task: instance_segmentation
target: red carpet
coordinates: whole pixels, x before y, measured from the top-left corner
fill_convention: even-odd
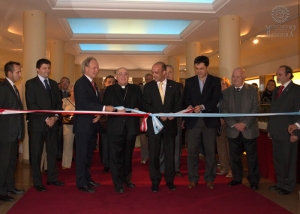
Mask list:
[[[67,184],[64,187],[46,186],[47,191],[43,193],[38,192],[32,187],[26,193],[12,208],[8,213],[15,214],[25,214],[40,213],[44,214],[73,213],[126,213],[135,214],[170,213],[174,214],[189,213],[255,213],[289,213],[288,211],[262,196],[244,185],[239,185],[235,187],[230,187],[226,185],[231,179],[224,176],[217,176],[215,181],[216,185],[216,189],[212,190],[207,189],[203,180],[204,166],[204,162],[200,160],[200,183],[195,189],[187,189],[188,180],[186,162],[186,151],[182,157],[182,169],[183,177],[176,177],[174,182],[177,187],[177,191],[172,191],[167,188],[164,181],[161,182],[159,193],[154,193],[150,191],[151,184],[148,171],[148,165],[140,165],[140,156],[139,149],[135,149],[133,160],[133,181],[137,187],[133,189],[125,188],[125,193],[121,194],[115,193],[113,187],[110,174],[102,174],[103,167],[100,163],[98,153],[95,153],[94,160],[94,166],[92,169],[92,175],[94,180],[101,183],[101,186],[96,188],[97,192],[93,194],[82,192],[77,189],[75,183],[75,175],[74,162],[71,170],[60,170],[59,179]],[[44,182],[47,182],[44,176]]]

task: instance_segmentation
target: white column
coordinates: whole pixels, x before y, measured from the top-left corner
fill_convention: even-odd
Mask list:
[[[196,57],[201,55],[201,43],[199,42],[189,42],[191,43],[187,43],[186,58],[186,78],[187,78],[191,77],[195,75],[194,64],[194,60]]]
[[[45,58],[46,54],[46,15],[44,12],[35,10],[27,10],[29,11],[24,11],[23,16],[23,73],[22,71],[23,78],[22,82],[23,88],[22,98],[25,110],[27,108],[25,100],[25,82],[30,79],[37,75],[36,68],[36,62],[41,58]],[[25,123],[25,137],[23,143],[23,163],[29,163],[29,155],[27,123]]]
[[[51,73],[50,75],[51,79],[55,80],[55,81],[59,82],[64,72],[64,42],[59,40],[53,40],[51,41],[50,42],[50,53],[51,69]]]
[[[171,56],[169,57],[168,58],[168,64],[172,65],[174,68],[174,81],[180,82],[179,81],[180,77],[180,73],[179,68],[180,60],[178,56]]]
[[[65,54],[64,59],[64,71],[63,76],[68,77],[70,79],[70,83],[75,83],[75,57],[73,55]]]
[[[239,16],[233,15],[228,15],[219,18],[219,76],[222,77],[226,77],[230,79],[232,72],[235,68],[240,66],[240,21]]]

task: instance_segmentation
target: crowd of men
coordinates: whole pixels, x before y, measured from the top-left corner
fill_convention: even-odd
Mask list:
[[[200,179],[199,174],[198,158],[201,140],[205,150],[205,168],[204,179],[208,189],[214,189],[217,170],[217,165],[215,156],[217,131],[221,124],[219,117],[205,117],[205,113],[235,113],[250,114],[259,112],[259,102],[257,88],[244,82],[246,75],[244,69],[239,67],[232,71],[232,85],[221,92],[221,78],[209,74],[209,59],[205,56],[197,56],[194,61],[195,76],[186,79],[185,87],[173,80],[173,67],[157,61],[152,67],[152,73],[145,76],[154,78],[141,87],[129,83],[129,71],[123,67],[116,69],[116,80],[112,75],[105,79],[105,90],[99,91],[94,79],[99,71],[99,66],[95,57],[89,57],[82,62],[82,76],[74,84],[75,111],[86,111],[116,112],[115,116],[110,113],[103,122],[99,121],[102,116],[97,114],[75,114],[73,128],[76,146],[76,186],[81,191],[93,193],[100,184],[94,181],[90,172],[99,131],[101,138],[101,156],[105,172],[111,172],[114,189],[117,193],[124,193],[124,187],[135,188],[132,178],[132,157],[136,138],[140,134],[140,117],[123,116],[130,108],[151,113],[175,113],[185,109],[189,109],[193,117],[181,118],[162,116],[158,117],[164,128],[156,134],[150,116],[147,121],[147,132],[143,134],[149,144],[144,147],[147,156],[140,162],[145,164],[149,156],[149,173],[152,184],[151,191],[158,192],[163,175],[169,190],[176,190],[174,179],[175,175],[180,176],[180,155],[181,145],[180,138],[182,125],[188,130],[187,140],[188,154],[187,160],[188,170],[189,188],[196,188]],[[28,126],[30,162],[34,189],[44,193],[46,189],[43,184],[40,166],[44,143],[47,154],[47,185],[63,186],[65,184],[58,180],[57,158],[61,152],[61,142],[60,126],[61,114],[44,113],[32,113],[27,116]],[[282,195],[290,194],[294,190],[296,183],[296,168],[297,144],[300,134],[300,117],[296,115],[270,116],[267,129],[269,138],[272,139],[274,164],[277,177],[277,184],[268,188]],[[258,190],[260,179],[256,148],[257,139],[259,132],[257,116],[235,116],[223,118],[226,124],[226,134],[229,143],[230,163],[233,178],[227,185],[234,186],[242,183],[243,176],[242,155],[245,149],[247,155],[248,173],[247,178],[252,189]],[[14,174],[17,162],[18,143],[24,137],[24,114],[0,115],[0,201],[14,201],[13,194],[24,194],[25,190],[20,190],[15,187]],[[37,76],[27,81],[25,85],[25,97],[28,110],[62,110],[62,97],[67,96],[67,87],[70,82],[68,78],[62,78],[60,91],[57,83],[49,77],[52,63],[46,59],[39,59],[36,64]],[[292,82],[293,72],[289,66],[283,65],[276,72],[277,82],[282,85],[274,90],[271,106],[271,113],[294,112],[300,111],[300,86]],[[4,68],[6,79],[0,85],[0,108],[22,110],[23,106],[18,90],[15,85],[21,78],[21,63],[9,61]]]

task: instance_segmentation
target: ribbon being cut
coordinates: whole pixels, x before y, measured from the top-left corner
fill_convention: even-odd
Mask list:
[[[294,115],[300,115],[300,111],[298,112],[274,113],[255,113],[247,114],[243,113],[243,114],[232,113],[228,114],[218,113],[191,113],[192,109],[186,109],[176,113],[148,113],[134,109],[125,108],[125,112],[114,112],[92,111],[68,111],[60,110],[62,111],[54,110],[18,110],[4,109],[0,109],[0,114],[4,115],[9,114],[32,113],[48,113],[59,114],[63,113],[78,114],[110,115],[125,116],[136,116],[144,118],[140,127],[141,131],[147,131],[147,118],[150,116],[152,119],[153,126],[154,128],[155,134],[159,133],[163,128],[163,126],[158,117],[221,117],[219,118],[228,117],[233,117],[256,116],[278,116],[285,115],[289,116]],[[123,105],[117,107],[113,107],[119,110],[124,109]]]

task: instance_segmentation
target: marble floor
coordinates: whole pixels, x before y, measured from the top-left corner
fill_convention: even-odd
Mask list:
[[[291,194],[286,196],[282,196],[275,192],[268,190],[268,187],[275,184],[266,179],[262,178],[259,187],[258,193],[271,200],[293,213],[296,214],[300,214],[300,198],[299,191],[300,187],[298,184],[296,190]],[[22,160],[22,155],[20,155],[18,164],[16,172],[16,186],[18,189],[22,189],[27,190],[32,186],[32,179],[29,165],[27,164],[23,164],[21,160]],[[7,212],[22,196],[13,196],[16,200],[13,202],[4,202],[0,201],[0,213],[3,214]],[[247,181],[245,177],[243,181],[244,185],[249,186],[249,185]]]

